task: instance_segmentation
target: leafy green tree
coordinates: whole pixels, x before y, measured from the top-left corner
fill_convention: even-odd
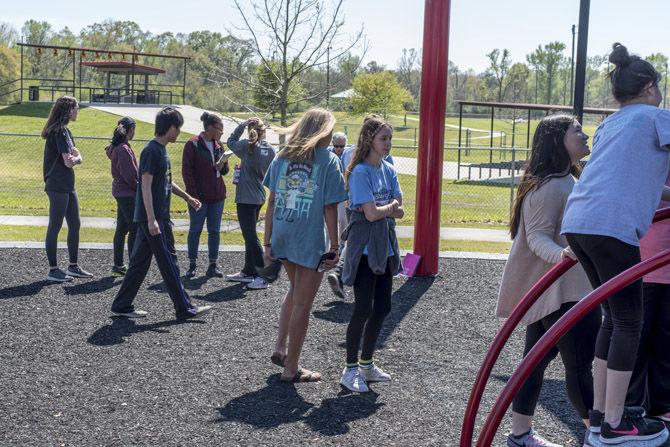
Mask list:
[[[353,81],[354,94],[350,99],[353,112],[358,114],[373,113],[377,113],[383,115],[386,119],[390,113],[401,113],[404,109],[404,104],[412,101],[411,95],[397,80],[393,73],[387,72],[371,73],[358,75]]]
[[[489,74],[494,78],[497,88],[497,100],[501,101],[503,97],[503,86],[512,62],[511,61],[511,55],[508,49],[503,49],[502,51],[496,48],[486,55],[489,60]]]
[[[535,74],[537,78],[539,72],[543,73],[546,80],[545,84],[546,92],[546,103],[551,104],[553,100],[554,82],[559,68],[564,58],[563,52],[565,49],[565,44],[561,42],[556,41],[542,46],[538,46],[534,52],[527,56],[527,60],[535,69]]]
[[[16,51],[6,46],[0,46],[0,85],[6,84],[19,78],[20,66],[20,61]],[[18,92],[10,95],[3,95],[18,88],[20,84],[16,83],[13,83],[0,88],[0,101],[4,103],[11,103],[17,101],[19,97]]]

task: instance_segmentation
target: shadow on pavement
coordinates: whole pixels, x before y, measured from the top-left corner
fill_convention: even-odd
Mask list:
[[[149,331],[157,333],[169,333],[168,327],[184,324],[204,324],[206,321],[192,319],[184,320],[169,320],[156,323],[144,324],[138,324],[136,320],[123,317],[112,317],[112,323],[104,326],[96,330],[87,340],[87,343],[98,346],[112,346],[124,343],[126,339],[132,335]]]

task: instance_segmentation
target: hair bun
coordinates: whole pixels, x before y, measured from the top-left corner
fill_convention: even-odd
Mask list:
[[[623,66],[627,65],[631,62],[631,58],[626,47],[621,44],[617,42],[613,44],[611,53],[609,56],[609,61],[617,66]]]
[[[200,118],[200,119],[202,122],[206,122],[208,119],[210,115],[207,111],[203,112]]]

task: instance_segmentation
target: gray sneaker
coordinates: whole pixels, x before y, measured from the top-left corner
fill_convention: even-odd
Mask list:
[[[507,447],[564,447],[558,444],[552,443],[543,438],[531,429],[529,432],[521,436],[517,437],[510,433],[507,438]]]
[[[177,318],[179,320],[183,320],[197,318],[202,316],[206,314],[211,310],[212,306],[207,305],[203,306],[197,306],[197,305],[192,308],[191,312],[184,314],[178,315]]]
[[[92,278],[94,275],[91,273],[84,270],[77,265],[72,265],[67,268],[66,274],[72,277],[77,278]]]
[[[333,293],[338,297],[342,299],[346,298],[345,290],[344,290],[341,278],[335,273],[331,273],[327,275],[327,280],[330,286]]]
[[[72,281],[73,277],[65,273],[61,270],[58,268],[49,271],[47,278],[48,281],[57,282],[61,283],[64,282]]]

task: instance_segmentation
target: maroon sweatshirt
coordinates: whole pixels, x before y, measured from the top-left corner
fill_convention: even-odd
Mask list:
[[[138,175],[138,165],[136,157],[132,149],[128,143],[124,143],[117,146],[110,145],[106,149],[106,153],[111,161],[111,171],[113,179],[112,188],[112,193],[115,198],[135,197],[137,189]]]
[[[218,202],[226,198],[226,188],[224,182],[223,177],[229,170],[227,161],[221,170],[217,172],[216,166],[214,160],[218,160],[224,151],[220,141],[214,141],[214,159],[212,158],[212,154],[207,147],[202,134],[191,138],[184,146],[182,162],[182,177],[188,194],[204,203],[211,203]]]

